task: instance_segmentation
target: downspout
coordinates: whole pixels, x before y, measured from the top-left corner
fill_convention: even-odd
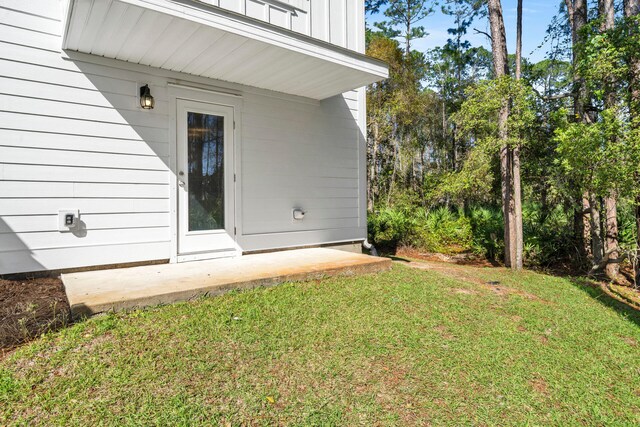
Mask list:
[[[362,243],[362,247],[370,251],[370,254],[377,257],[378,255],[376,248],[370,243],[369,243],[367,239],[365,239]]]

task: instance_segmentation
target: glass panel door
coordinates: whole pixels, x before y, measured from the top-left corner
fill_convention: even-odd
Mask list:
[[[224,190],[225,186],[224,167],[224,117],[220,116],[195,112],[187,112],[188,165],[188,191],[189,195],[188,210],[189,231],[217,230],[225,228],[225,209]]]
[[[235,243],[233,159],[234,155],[233,143],[234,139],[234,107],[187,100],[177,99],[177,151],[178,233],[178,257],[184,260],[199,259],[208,256],[225,256],[224,253],[238,250]]]

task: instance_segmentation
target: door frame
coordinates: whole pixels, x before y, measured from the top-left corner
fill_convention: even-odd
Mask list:
[[[169,120],[170,175],[169,180],[170,186],[170,212],[171,252],[170,263],[237,256],[242,255],[242,250],[238,244],[238,238],[241,234],[240,213],[241,182],[240,164],[242,117],[243,100],[240,94],[205,88],[168,83],[167,112]],[[235,232],[232,237],[235,248],[229,251],[206,252],[187,254],[180,254],[178,243],[180,228],[178,222],[180,217],[178,192],[180,188],[178,184],[178,173],[179,169],[178,160],[177,124],[178,116],[178,100],[192,101],[200,103],[232,107],[234,116],[232,161],[234,178],[233,186],[232,209],[233,214],[231,218]]]

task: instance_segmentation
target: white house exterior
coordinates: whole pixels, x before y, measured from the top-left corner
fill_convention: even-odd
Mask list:
[[[386,65],[364,55],[364,0],[0,0],[0,274],[16,273],[162,260],[176,262],[292,247],[363,241],[366,237],[366,198],[365,85],[387,77]],[[140,107],[145,84],[154,100],[153,110]]]

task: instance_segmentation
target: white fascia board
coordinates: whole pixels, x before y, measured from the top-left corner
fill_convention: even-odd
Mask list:
[[[382,80],[388,77],[388,67],[384,62],[354,51],[284,29],[275,26],[267,23],[213,6],[198,2],[187,0],[118,0],[124,3],[181,18],[226,31],[230,33],[264,42],[307,55],[371,74]]]

